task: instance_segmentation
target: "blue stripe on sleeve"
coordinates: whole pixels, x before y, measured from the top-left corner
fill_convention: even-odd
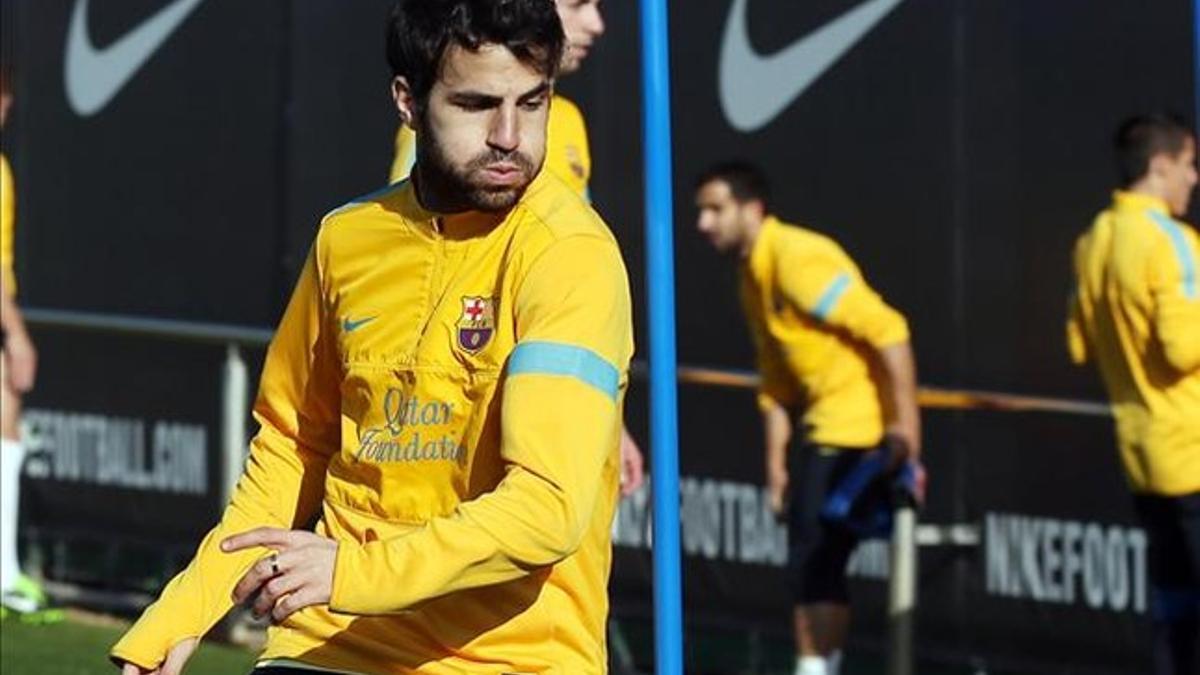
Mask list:
[[[511,355],[508,364],[508,376],[528,374],[556,375],[574,378],[597,389],[615,401],[619,386],[619,373],[617,368],[596,353],[583,347],[563,343],[532,341],[518,344]]]
[[[1166,216],[1156,211],[1149,211],[1150,215],[1171,240],[1183,271],[1183,293],[1186,298],[1195,299],[1199,298],[1197,286],[1197,262],[1180,226]]]
[[[834,309],[839,301],[851,284],[851,279],[850,275],[846,273],[842,273],[835,278],[823,293],[813,311],[813,315],[820,320],[824,321]]]

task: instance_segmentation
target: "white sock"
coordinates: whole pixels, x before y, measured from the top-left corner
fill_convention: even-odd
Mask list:
[[[793,675],[829,675],[827,659],[819,656],[799,656],[796,660],[795,669]]]
[[[843,654],[841,650],[833,650],[828,657],[828,664],[827,671],[828,675],[840,675],[840,670],[843,658]]]
[[[24,453],[24,447],[20,442],[6,439],[0,442],[0,590],[8,590],[15,584],[20,573],[20,565],[17,552],[17,540],[20,476]]]

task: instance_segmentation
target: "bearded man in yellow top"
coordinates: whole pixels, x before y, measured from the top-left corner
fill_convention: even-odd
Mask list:
[[[632,341],[628,283],[619,250],[607,226],[579,195],[540,169],[544,157],[546,120],[564,39],[552,0],[401,0],[390,20],[388,46],[397,109],[422,137],[411,178],[350,203],[326,216],[266,360],[255,415],[261,425],[233,500],[192,561],[111,652],[128,673],[177,672],[200,637],[236,602],[255,597],[254,610],[274,619],[258,668],[264,672],[421,673],[602,673],[606,667],[605,627],[611,522],[617,498],[620,421]]]
[[[585,198],[591,200],[589,183],[592,173],[592,163],[586,122],[578,106],[565,96],[556,93],[552,98],[547,129],[545,170],[551,173]],[[579,70],[596,42],[604,34],[605,26],[599,0],[556,0],[555,4],[562,24],[566,39],[558,76],[569,75]],[[644,484],[644,458],[633,436],[623,426],[621,442],[621,486],[623,495],[632,494]],[[401,124],[396,134],[394,159],[390,171],[390,180],[394,182],[408,177],[416,157],[417,135],[411,125]]]
[[[768,180],[756,166],[741,162],[725,162],[709,168],[696,182],[697,229],[718,250],[739,259],[741,301],[755,345],[761,384],[758,395],[765,440],[765,468],[772,509],[788,518],[789,572],[793,584],[796,661],[793,675],[838,675],[850,619],[846,564],[863,533],[827,517],[825,507],[867,456],[889,455],[888,464],[900,468],[902,462],[919,458],[921,439],[914,360],[907,320],[870,287],[858,266],[834,240],[811,230],[782,222],[770,214]],[[855,500],[863,508],[890,508],[887,486],[878,481]],[[793,440],[799,441],[795,453],[788,450]]]

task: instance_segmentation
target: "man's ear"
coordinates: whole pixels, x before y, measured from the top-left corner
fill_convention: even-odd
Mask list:
[[[765,204],[760,199],[753,199],[745,203],[745,208],[748,209],[756,220],[761,220],[767,216]]]
[[[1169,172],[1173,160],[1168,152],[1158,152],[1151,157],[1147,165],[1147,176],[1152,177],[1161,176]]]
[[[393,79],[391,87],[393,97],[399,116],[404,124],[415,129],[414,124],[417,117],[416,101],[411,88],[406,78],[402,76],[398,76]]]

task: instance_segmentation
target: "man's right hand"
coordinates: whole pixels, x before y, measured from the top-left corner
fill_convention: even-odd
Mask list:
[[[884,444],[889,453],[889,468],[896,469],[904,462],[920,459],[920,437],[918,431],[897,426],[892,426],[885,434]]]
[[[7,362],[4,365],[5,386],[18,393],[26,393],[32,389],[36,373],[37,354],[33,344],[26,333],[22,331],[10,333],[6,338],[3,354]]]
[[[157,668],[148,670],[126,661],[122,667],[122,675],[181,675],[186,663],[194,651],[198,643],[197,638],[187,638],[171,648],[162,664]]]
[[[779,517],[784,516],[786,511],[785,497],[789,481],[788,468],[788,447],[792,433],[792,425],[789,411],[782,405],[768,398],[761,408],[764,432],[766,476],[770,509]]]
[[[789,477],[786,467],[780,466],[768,467],[767,474],[767,484],[770,508],[776,516],[784,516],[786,507],[785,500]]]

